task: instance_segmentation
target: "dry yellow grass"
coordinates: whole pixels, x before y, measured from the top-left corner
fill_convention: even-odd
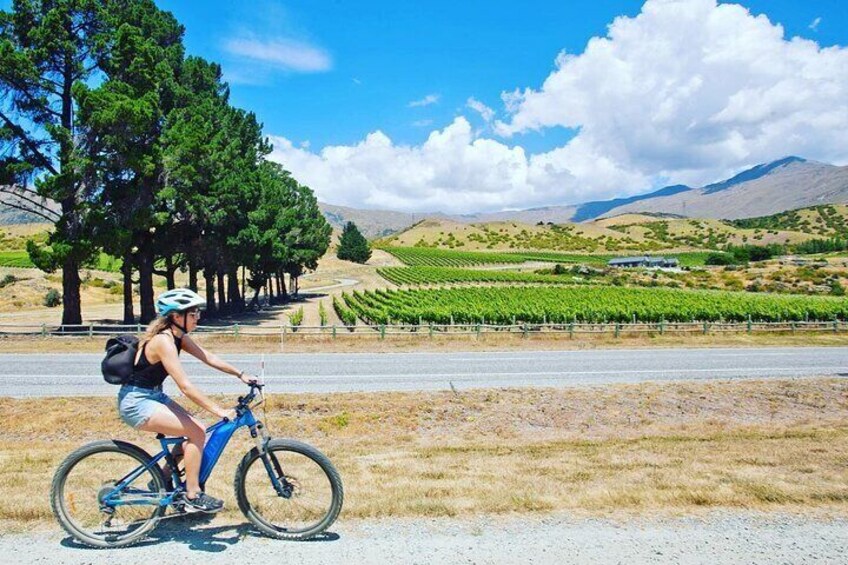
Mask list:
[[[481,513],[568,511],[602,515],[613,511],[691,513],[703,508],[736,508],[789,511],[825,510],[840,515],[848,515],[848,380],[824,379],[625,385],[580,389],[505,389],[462,392],[319,394],[288,395],[272,398],[267,413],[271,434],[307,440],[328,454],[341,472],[347,492],[343,518],[419,516],[464,516]],[[0,528],[20,529],[52,524],[47,495],[53,471],[68,452],[88,441],[116,436],[154,450],[152,434],[135,433],[117,420],[113,399],[0,399],[0,409],[7,424],[0,431]],[[226,498],[225,520],[242,521],[232,494],[233,470],[249,445],[247,434],[239,434],[211,478],[209,492]]]
[[[478,339],[473,332],[464,334],[436,334],[431,338],[425,333],[387,334],[384,340],[376,330],[365,334],[352,334],[339,327],[334,339],[329,327],[324,334],[286,333],[282,341],[279,335],[262,336],[246,335],[235,336],[225,335],[219,336],[196,334],[193,339],[219,353],[313,353],[356,352],[377,353],[415,351],[520,351],[676,347],[698,348],[715,347],[826,346],[843,347],[848,346],[848,334],[827,332],[815,333],[759,333],[751,334],[703,335],[699,333],[654,335],[622,333],[618,339],[611,334],[580,335],[570,340],[567,334],[549,335],[532,335],[524,339],[520,333],[506,334],[502,333],[484,334]],[[25,337],[1,336],[0,341],[0,353],[103,353],[107,337]]]

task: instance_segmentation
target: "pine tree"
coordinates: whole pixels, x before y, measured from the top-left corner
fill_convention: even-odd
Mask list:
[[[371,256],[371,250],[368,242],[353,222],[348,221],[344,228],[339,240],[337,255],[339,259],[360,263],[365,263]]]

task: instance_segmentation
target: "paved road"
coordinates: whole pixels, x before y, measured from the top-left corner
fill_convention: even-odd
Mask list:
[[[715,512],[699,518],[632,518],[622,522],[603,519],[577,519],[556,515],[501,518],[488,516],[467,520],[439,519],[400,519],[360,522],[340,519],[326,539],[312,542],[285,542],[255,536],[247,525],[226,525],[214,520],[209,523],[174,522],[161,524],[140,545],[116,550],[95,550],[83,548],[59,532],[0,536],[0,563],[60,565],[177,562],[183,564],[279,563],[312,564],[340,563],[369,564],[538,564],[681,564],[685,565],[847,563],[848,523],[843,519],[830,520],[781,515],[767,515],[739,512]]]
[[[661,349],[522,352],[354,354],[288,354],[266,355],[266,379],[272,392],[303,392],[429,390],[448,389],[452,384],[457,388],[539,386],[578,386],[649,381],[793,377],[848,374],[848,348],[734,348],[730,349]],[[103,382],[99,372],[100,354],[2,354],[0,358],[0,396],[114,395],[115,388]],[[205,391],[233,393],[244,389],[238,381],[205,366],[185,355],[188,373]],[[259,371],[259,355],[224,355],[234,364],[249,371]]]

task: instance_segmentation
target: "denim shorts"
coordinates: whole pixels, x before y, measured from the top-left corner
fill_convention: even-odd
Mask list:
[[[121,419],[131,427],[136,428],[145,424],[158,408],[163,405],[167,406],[172,400],[160,388],[152,389],[128,385],[123,385],[118,394],[118,409]]]

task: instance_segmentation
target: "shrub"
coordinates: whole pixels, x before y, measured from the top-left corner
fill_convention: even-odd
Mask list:
[[[705,261],[705,265],[732,265],[735,261],[733,256],[726,253],[712,253],[707,256]]]
[[[328,318],[326,309],[325,309],[323,300],[319,304],[318,312],[320,321],[320,324],[322,327],[327,325]]]
[[[303,320],[304,316],[304,310],[302,305],[298,310],[291,314],[289,314],[289,320],[293,331],[297,331],[298,327],[302,325]]]
[[[62,298],[61,294],[55,289],[50,289],[46,294],[44,298],[44,305],[48,307],[53,307],[57,306],[61,304]]]
[[[7,274],[7,275],[3,277],[0,281],[0,288],[2,288],[11,284],[12,284],[18,280],[15,276],[11,274]]]

